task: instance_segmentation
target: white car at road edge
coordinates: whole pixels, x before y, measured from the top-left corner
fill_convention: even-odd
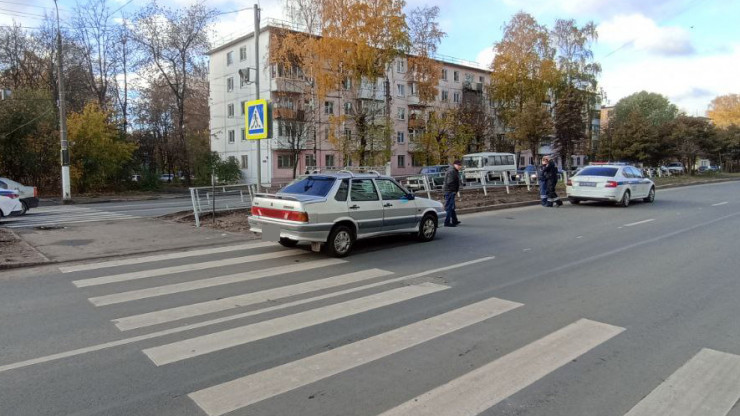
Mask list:
[[[0,217],[4,217],[12,215],[18,215],[23,211],[23,207],[20,201],[17,196],[13,198],[1,195],[0,196]]]
[[[623,207],[629,206],[630,202],[636,200],[652,203],[655,199],[655,185],[652,180],[645,178],[639,169],[629,165],[609,164],[587,166],[567,181],[566,191],[569,201],[573,204],[578,204],[582,201],[607,201],[614,202]]]

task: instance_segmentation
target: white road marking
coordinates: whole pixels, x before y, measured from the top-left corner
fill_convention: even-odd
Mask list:
[[[622,332],[624,328],[582,319],[494,361],[383,413],[382,416],[421,416],[425,415],[434,416],[472,416],[477,415],[568,363],[574,359]]]
[[[729,413],[732,408],[740,398],[740,356],[708,349],[703,349],[674,373],[634,407],[624,416],[689,416],[693,415],[710,416],[723,416]]]
[[[304,251],[300,250],[282,250],[280,251],[225,259],[160,268],[119,274],[73,281],[77,287],[84,287],[101,285],[169,275],[177,273],[216,268],[226,266],[242,264],[280,258],[308,254]]]
[[[714,206],[720,206],[728,204],[728,202],[720,202],[722,203],[718,203],[711,205]]]
[[[439,268],[425,271],[382,282],[342,291],[278,305],[258,310],[250,311],[234,315],[218,318],[138,336],[77,349],[0,366],[0,373],[81,355],[147,340],[206,327],[288,308],[361,290],[368,288],[399,281],[421,277],[491,260],[496,257],[490,256]]]
[[[289,297],[363,281],[392,274],[392,272],[379,269],[370,269],[297,284],[224,298],[136,315],[112,320],[119,330],[123,331],[170,322],[188,318],[255,304],[282,299]]]
[[[266,247],[270,246],[275,247],[276,243],[266,242],[252,243],[189,251],[141,257],[132,258],[102,262],[77,265],[73,266],[61,267],[59,269],[62,273],[66,273],[90,270],[136,264],[166,260],[208,255],[213,254],[217,254],[235,251]]]
[[[523,304],[495,298],[491,298],[486,300],[441,314],[430,318],[334,349],[192,393],[188,396],[210,416],[221,415],[275,396],[377,360],[418,345],[433,339],[486,320],[522,306]]]
[[[358,314],[433,293],[448,289],[450,287],[431,283],[422,283],[418,285],[406,286],[375,294],[294,314],[209,334],[143,350],[153,363],[159,366],[250,343],[256,341]]]
[[[655,219],[649,219],[645,220],[632,223],[626,224],[625,223],[624,227],[630,227],[647,223],[655,221]]]
[[[258,279],[266,277],[303,271],[345,263],[345,261],[337,259],[326,259],[301,263],[296,263],[285,266],[279,266],[271,268],[229,275],[203,279],[168,285],[94,297],[88,299],[94,306],[102,306],[149,298],[218,286]]]

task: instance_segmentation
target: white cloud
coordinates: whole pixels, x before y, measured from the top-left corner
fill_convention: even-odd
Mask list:
[[[235,13],[221,15],[217,22],[213,26],[214,33],[212,39],[215,47],[226,39],[235,38],[250,33],[254,30],[254,12],[253,7],[245,7],[242,2],[240,7],[233,10],[246,9]],[[268,19],[284,20],[283,11],[283,4],[281,0],[261,0],[260,4],[262,11],[260,16],[263,27]],[[227,8],[222,8],[223,11],[231,11]]]
[[[484,67],[489,68],[491,65],[495,56],[495,52],[492,45],[479,52],[476,56],[475,61],[480,64]]]
[[[563,16],[575,16],[586,17],[590,19],[609,17],[616,13],[639,13],[650,16],[659,16],[671,11],[685,7],[694,0],[575,0],[503,0],[506,4],[536,15],[545,14],[553,14]]]
[[[625,44],[639,50],[666,56],[693,54],[695,50],[692,44],[689,32],[681,27],[660,27],[651,19],[639,14],[619,15],[610,20],[598,25],[599,41],[618,48]]]
[[[660,93],[666,96],[682,110],[691,115],[704,115],[710,101],[716,96],[740,91],[740,79],[737,75],[737,69],[740,64],[740,44],[735,44],[729,52],[709,55],[701,55],[674,57],[657,57],[649,59],[605,65],[600,84],[606,90],[610,105],[615,104],[621,98],[643,90]]]

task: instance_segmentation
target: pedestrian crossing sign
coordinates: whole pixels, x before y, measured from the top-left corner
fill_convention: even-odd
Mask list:
[[[247,139],[254,140],[265,139],[270,137],[269,132],[270,120],[267,101],[264,99],[259,99],[257,100],[249,101],[245,103],[245,113],[246,135]]]

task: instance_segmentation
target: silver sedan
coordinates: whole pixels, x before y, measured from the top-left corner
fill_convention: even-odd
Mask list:
[[[340,172],[335,174],[311,175],[296,181],[275,194],[256,194],[249,219],[251,231],[262,234],[263,240],[275,241],[287,247],[293,247],[300,241],[312,242],[315,247],[323,245],[328,254],[338,257],[349,255],[355,240],[384,235],[403,234],[415,234],[420,241],[431,241],[435,236],[439,221],[443,221],[446,215],[441,203],[416,196],[399,185],[393,178],[374,174],[356,174]]]

